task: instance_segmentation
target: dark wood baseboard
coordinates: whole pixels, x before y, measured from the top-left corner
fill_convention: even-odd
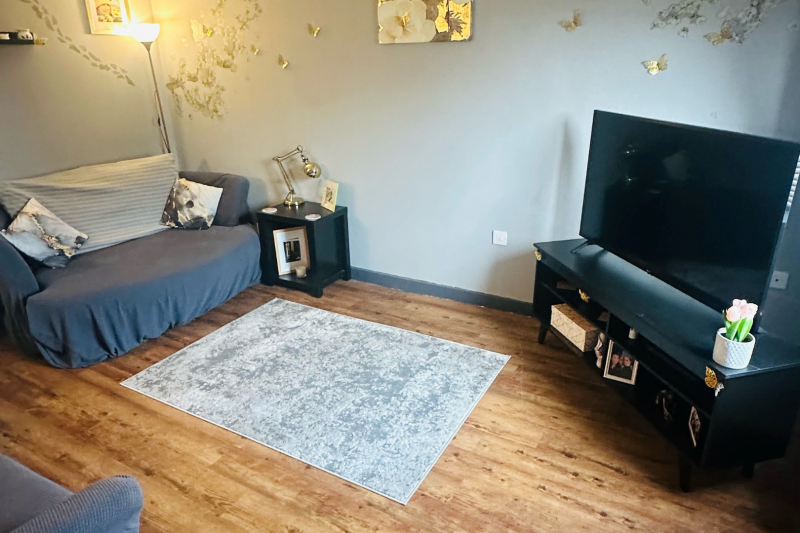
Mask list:
[[[532,303],[479,292],[412,279],[360,268],[352,267],[352,279],[417,294],[427,295],[514,313],[522,315],[530,316],[532,312]]]

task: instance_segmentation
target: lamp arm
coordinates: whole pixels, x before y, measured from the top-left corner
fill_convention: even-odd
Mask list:
[[[302,154],[303,150],[302,146],[298,146],[295,150],[281,156],[277,156],[272,159],[277,162],[281,171],[284,180],[289,190],[292,195],[296,194],[287,172],[286,171],[282,163],[284,161],[292,157],[297,154]]]

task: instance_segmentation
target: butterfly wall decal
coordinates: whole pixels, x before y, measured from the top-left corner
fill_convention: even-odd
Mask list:
[[[213,36],[214,30],[196,20],[190,20],[193,38],[195,42],[199,42],[207,38]]]
[[[710,368],[706,366],[705,373],[705,384],[710,388],[716,388],[718,384],[718,380],[715,372]]]
[[[308,25],[308,33],[314,37],[317,37],[321,29],[320,27],[314,27],[310,22]]]
[[[657,61],[653,60],[644,61],[642,64],[647,71],[652,75],[657,75],[658,73],[667,69],[667,55],[663,54]]]
[[[278,62],[279,66],[283,69],[285,69],[289,66],[289,62],[284,59],[282,55],[279,55],[278,58]]]
[[[568,32],[572,32],[576,29],[582,25],[582,17],[580,11],[576,9],[571,20],[562,20],[557,23]]]
[[[731,40],[733,37],[733,32],[730,23],[727,22],[722,25],[720,32],[715,32],[709,33],[704,36],[706,40],[717,46],[728,40]]]

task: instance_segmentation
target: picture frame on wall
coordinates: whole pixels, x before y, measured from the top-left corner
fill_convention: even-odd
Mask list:
[[[617,381],[631,385],[635,384],[638,367],[638,362],[631,354],[626,351],[619,345],[614,343],[614,341],[609,339],[609,346],[605,364],[604,375],[605,378]]]
[[[117,34],[122,32],[129,22],[129,15],[125,0],[86,0],[86,6],[92,34]]]
[[[309,252],[306,229],[305,227],[290,228],[275,230],[273,232],[275,247],[277,267],[279,276],[292,273],[299,266],[303,266],[308,270],[310,267]]]

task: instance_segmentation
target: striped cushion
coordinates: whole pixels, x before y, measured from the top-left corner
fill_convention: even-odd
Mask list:
[[[158,156],[79,168],[63,172],[32,178],[0,182],[0,202],[13,217],[21,210],[30,198],[34,197],[67,224],[88,235],[89,239],[77,253],[84,253],[155,233],[167,229],[159,223],[173,183],[178,177],[177,164],[172,153]]]

